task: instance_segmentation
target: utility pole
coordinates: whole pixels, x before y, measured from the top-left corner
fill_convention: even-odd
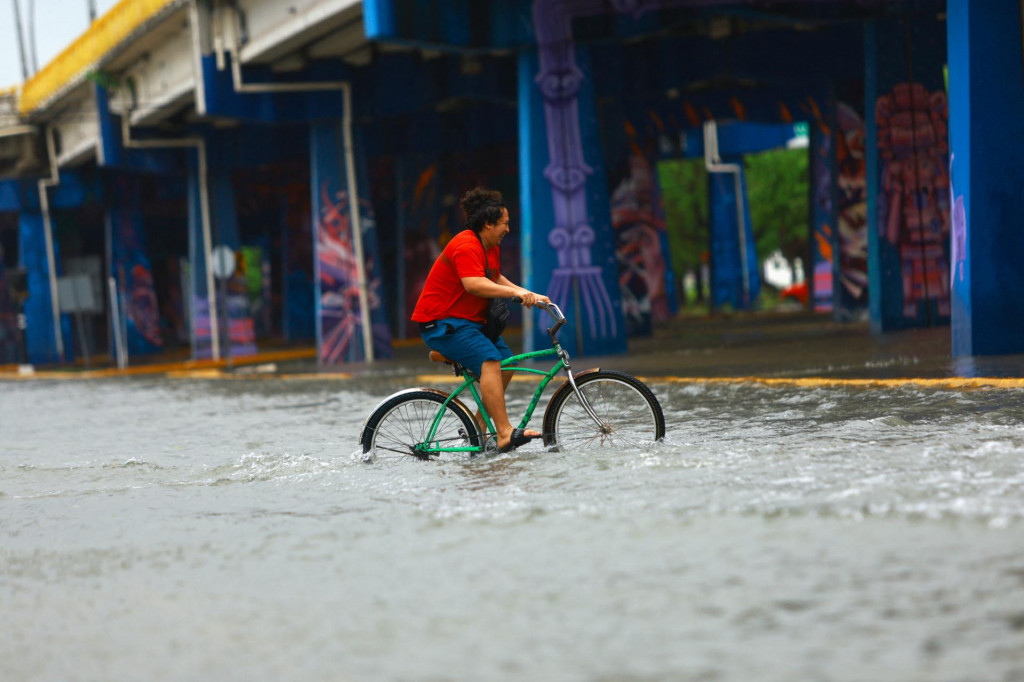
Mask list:
[[[39,68],[38,61],[38,53],[36,45],[35,10],[35,0],[28,0],[27,30],[29,43],[28,53],[30,66],[29,69],[32,75],[38,72]]]
[[[17,37],[23,81],[27,81],[29,76],[25,48],[22,24],[20,14],[19,0],[12,0],[15,23],[15,29]]]

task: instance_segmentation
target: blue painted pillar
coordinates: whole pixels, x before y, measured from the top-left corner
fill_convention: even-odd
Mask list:
[[[865,171],[869,283],[868,289],[870,326],[872,333],[880,333],[884,331],[882,310],[883,294],[883,277],[878,228],[878,160],[879,156],[877,139],[878,127],[873,113],[878,94],[878,26],[876,21],[870,21],[866,24],[864,33],[865,39]]]
[[[214,246],[225,245],[236,251],[241,245],[235,201],[235,194],[229,168],[215,166],[210,172],[211,199],[212,211],[216,228],[215,233]]]
[[[163,348],[163,341],[160,329],[160,316],[154,284],[150,260],[145,247],[145,238],[141,207],[141,188],[137,178],[128,174],[113,178],[109,186],[109,199],[106,210],[110,227],[111,271],[118,284],[124,326],[127,331],[127,348],[130,355],[151,354]]]
[[[541,225],[547,224],[550,230],[550,219],[541,222],[537,217],[553,215],[551,192],[543,176],[543,169],[546,162],[546,134],[542,98],[533,80],[538,68],[537,52],[522,49],[518,59],[518,147],[520,208],[519,213],[521,285],[529,290],[542,293],[546,292],[550,276],[538,277],[533,258],[542,256],[534,251],[535,233]],[[523,352],[530,352],[549,344],[544,335],[544,319],[527,310],[523,319]]]
[[[1024,200],[1024,100],[1020,4],[1015,0],[992,0],[987,2],[948,0],[947,11],[948,63],[949,67],[952,219],[952,349],[955,356],[1010,354],[1024,353],[1024,315],[1020,315],[1024,292],[1021,264],[1024,260],[1024,232],[1020,227],[1020,213]]]
[[[714,308],[727,304],[738,310],[748,310],[759,295],[761,286],[756,245],[754,241],[741,155],[723,158],[723,162],[740,166],[738,195],[735,174],[730,172],[708,173],[711,244],[711,303]],[[737,201],[742,202],[743,219],[742,242]]]
[[[310,125],[311,186],[313,218],[317,344],[319,361],[323,366],[367,360],[364,342],[362,306],[352,225],[341,121],[335,119]],[[369,310],[374,358],[389,357],[391,353],[390,333],[381,291],[380,267],[376,244],[376,227],[371,205],[368,199],[365,164],[361,163],[361,155],[356,154],[357,173],[362,244],[367,287],[365,297]]]
[[[222,353],[227,349],[232,357],[256,354],[258,350],[255,340],[255,324],[251,313],[249,297],[245,287],[245,276],[237,271],[225,281],[216,280],[218,300],[218,315],[221,319],[221,336],[220,341]],[[217,160],[222,163],[215,163],[210,171],[211,203],[214,227],[214,247],[227,246],[235,252],[237,260],[240,256],[241,240],[235,198],[235,193],[230,166],[224,164],[223,149],[218,149]],[[218,147],[223,147],[227,140],[220,136]]]
[[[29,362],[33,364],[45,364],[65,361],[70,356],[73,347],[68,315],[61,315],[62,338],[66,357],[62,358],[58,354],[55,333],[49,274],[49,264],[47,259],[43,216],[37,206],[22,206],[19,217],[19,261],[27,272],[28,297],[24,303],[23,311],[26,317],[26,343]],[[54,262],[60,264],[59,247],[54,234]]]
[[[547,294],[560,306],[569,321],[558,337],[571,353],[596,355],[626,352],[626,337],[608,193],[588,50],[559,43],[543,48],[551,54],[543,61],[535,51],[521,51],[518,66],[521,253],[523,287]],[[524,328],[526,349],[547,347],[551,344],[544,330],[550,325],[550,318],[538,313],[528,313],[533,319]],[[558,61],[571,52],[569,66]]]

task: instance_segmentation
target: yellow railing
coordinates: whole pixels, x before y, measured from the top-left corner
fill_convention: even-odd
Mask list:
[[[78,76],[101,60],[101,58],[120,44],[142,25],[166,7],[179,0],[121,0],[41,70],[24,83],[18,106],[20,114],[29,114]]]

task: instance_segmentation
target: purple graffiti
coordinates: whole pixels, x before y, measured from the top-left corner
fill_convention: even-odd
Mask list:
[[[565,308],[576,282],[592,337],[616,334],[616,320],[610,297],[601,278],[601,268],[593,265],[590,248],[594,241],[594,232],[589,223],[586,206],[586,180],[594,171],[584,160],[578,112],[578,94],[583,75],[576,64],[571,22],[574,17],[606,11],[606,4],[600,0],[536,0],[533,6],[533,19],[539,47],[540,72],[535,79],[543,98],[550,161],[543,173],[552,188],[555,224],[548,238],[557,255],[558,266],[552,274],[549,295]]]
[[[601,268],[592,264],[591,247],[596,239],[586,209],[586,183],[593,170],[584,159],[578,107],[578,96],[583,76],[576,62],[572,22],[575,18],[617,12],[638,17],[649,11],[677,6],[705,6],[725,4],[725,0],[610,0],[535,0],[532,8],[533,22],[539,49],[540,71],[535,79],[543,99],[550,162],[543,172],[552,190],[555,224],[549,235],[549,242],[557,251],[558,267],[554,270],[548,294],[562,307],[566,307],[575,285],[579,294],[591,337],[616,335],[616,318],[611,300],[601,276]]]
[[[357,266],[351,238],[352,232],[350,220],[348,195],[344,192],[338,192],[335,197],[330,196],[326,181],[320,189],[322,206],[316,232],[319,276],[322,290],[320,305],[322,317],[321,363],[331,365],[356,356],[360,336],[361,324]]]
[[[952,289],[956,281],[964,282],[964,265],[967,256],[966,249],[966,233],[967,229],[964,199],[963,195],[955,195],[953,183],[953,163],[955,155],[951,154],[949,175],[950,199],[953,206],[951,220],[952,237],[951,242],[951,256],[952,266],[950,287]]]

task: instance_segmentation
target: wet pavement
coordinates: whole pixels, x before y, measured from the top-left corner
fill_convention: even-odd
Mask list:
[[[443,385],[421,344],[399,344],[394,360],[321,372],[307,350],[258,357],[233,368],[166,363],[128,377],[60,371],[69,381],[6,381],[0,389],[0,680],[374,680],[784,682],[993,682],[1024,681],[1024,385],[998,390],[955,390],[946,328],[872,337],[865,328],[806,318],[756,318],[673,323],[614,358],[581,358],[576,368],[601,364],[646,376],[666,414],[665,440],[618,450],[546,450],[537,442],[506,455],[364,461],[357,441],[367,413],[391,392],[416,384]],[[509,409],[521,412],[530,398],[527,381],[510,386]],[[990,368],[1011,372],[1020,358],[1001,358]]]

